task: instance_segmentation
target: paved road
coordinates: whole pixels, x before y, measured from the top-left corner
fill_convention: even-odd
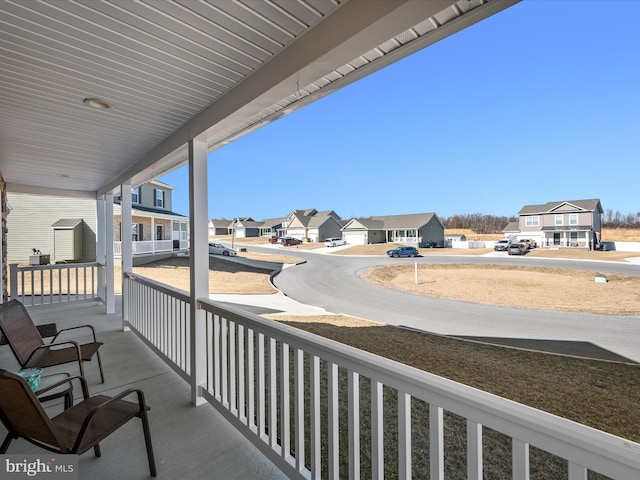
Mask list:
[[[370,285],[359,278],[358,273],[374,265],[396,264],[400,262],[439,263],[459,262],[485,264],[511,264],[556,267],[566,267],[569,262],[573,267],[597,272],[602,271],[640,276],[640,266],[618,262],[595,262],[501,256],[459,256],[425,257],[418,259],[391,259],[384,257],[351,257],[327,255],[296,250],[295,255],[305,259],[307,263],[281,271],[274,279],[276,287],[298,302],[319,307],[334,313],[342,313],[387,324],[404,326],[446,335],[492,339],[497,342],[526,347],[536,346],[565,353],[613,359],[625,358],[640,363],[640,317],[612,316],[532,310],[480,305],[457,301],[419,296]]]

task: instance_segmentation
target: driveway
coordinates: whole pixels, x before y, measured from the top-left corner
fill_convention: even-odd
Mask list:
[[[382,323],[412,328],[445,335],[484,339],[495,339],[495,342],[522,346],[539,344],[542,340],[551,350],[572,353],[602,350],[600,357],[640,362],[640,317],[614,316],[520,309],[473,304],[465,302],[419,296],[371,285],[359,278],[358,273],[371,266],[396,264],[399,260],[382,257],[354,257],[321,255],[299,251],[295,254],[305,259],[306,263],[283,271],[274,277],[274,283],[277,288],[296,301],[336,313],[340,313]],[[443,256],[406,260],[424,263],[446,263],[511,264],[554,267],[567,267],[567,261],[576,268],[594,271],[603,269],[602,262],[497,256],[479,257]],[[640,275],[639,265],[612,262],[607,264],[608,271],[630,275]]]

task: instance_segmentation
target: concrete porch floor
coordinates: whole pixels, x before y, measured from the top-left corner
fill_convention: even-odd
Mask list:
[[[196,408],[190,402],[190,390],[188,384],[143,344],[133,332],[121,330],[120,302],[117,298],[117,314],[104,315],[104,305],[88,304],[31,308],[30,313],[36,324],[56,323],[58,329],[90,323],[96,328],[98,339],[104,343],[101,352],[106,384],[100,384],[97,361],[85,363],[85,372],[91,394],[114,395],[128,388],[140,388],[144,392],[147,404],[151,407],[149,414],[151,433],[159,478],[188,480],[213,479],[283,479],[287,477],[207,403]],[[101,443],[102,457],[95,457],[92,449],[79,457],[79,479],[88,480],[137,479],[150,478],[142,429],[139,419],[133,419]],[[23,440],[13,440],[7,453],[13,454],[43,453],[40,449]],[[12,371],[17,371],[19,367],[9,347],[0,345],[0,367]],[[74,363],[45,369],[44,374],[67,372],[73,375],[79,374]],[[62,400],[45,403],[48,413],[52,416],[62,410]],[[74,396],[77,402],[81,397],[80,385],[74,382]],[[5,428],[0,424],[0,440],[5,434]]]

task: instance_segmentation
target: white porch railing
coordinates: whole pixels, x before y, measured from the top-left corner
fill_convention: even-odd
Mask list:
[[[134,255],[139,254],[143,254],[167,252],[173,251],[173,240],[151,240],[147,241],[136,241],[132,242],[132,252]],[[114,241],[114,257],[122,257],[122,241]],[[180,241],[180,249],[186,249],[187,243],[186,241]]]
[[[404,479],[417,478],[509,478],[527,480],[533,470],[541,478],[586,479],[589,471],[615,479],[640,479],[640,444],[635,443],[460,384],[261,317],[202,299],[199,304],[206,312],[206,348],[207,381],[201,386],[204,397],[291,478],[372,478],[395,477]],[[189,380],[188,295],[132,275],[127,278],[129,325],[168,362]],[[589,478],[604,478],[591,472]]]
[[[98,286],[98,269],[103,268],[101,264],[95,263],[78,263],[32,266],[20,266],[16,264],[10,264],[9,293],[10,299],[17,299],[28,306],[84,301],[96,301],[101,299]]]
[[[422,242],[422,237],[410,237],[392,236],[389,241],[393,243],[401,243],[418,244]]]

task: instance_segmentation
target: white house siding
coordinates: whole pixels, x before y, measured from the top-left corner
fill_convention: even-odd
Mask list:
[[[81,218],[85,221],[82,226],[82,261],[95,261],[96,255],[95,251],[97,224],[97,210],[96,201],[92,199],[61,197],[45,195],[37,195],[7,192],[7,198],[11,211],[7,218],[7,259],[9,263],[27,263],[34,247],[44,254],[50,254],[52,259],[54,255],[54,231],[50,226],[62,218]]]

